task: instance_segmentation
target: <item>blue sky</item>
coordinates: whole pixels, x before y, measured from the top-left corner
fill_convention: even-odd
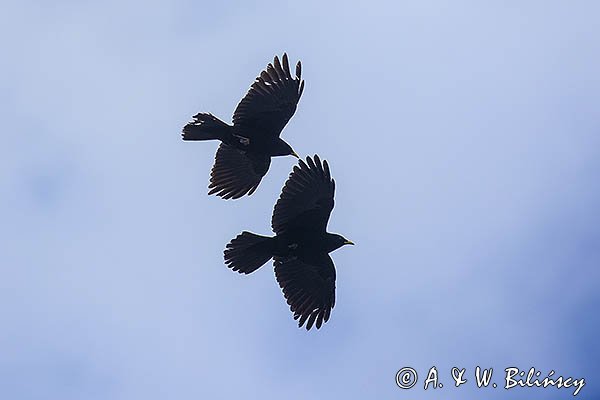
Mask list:
[[[324,398],[508,398],[571,399],[572,389],[475,389],[472,381],[459,388],[450,387],[450,367],[493,367],[497,372],[513,366],[587,379],[578,399],[598,396],[598,286],[600,259],[599,175],[600,171],[600,50],[597,2],[374,1],[352,6],[345,2],[216,2],[168,1],[51,2],[8,1],[0,4],[0,112],[4,132],[0,155],[0,318],[0,397],[14,399]],[[269,234],[272,208],[295,159],[277,158],[254,196],[227,202],[205,194],[216,143],[182,143],[178,132],[194,113],[207,110],[226,120],[257,74],[276,55],[286,51],[292,63],[301,58],[306,87],[296,114],[282,135],[301,155],[316,154],[328,160],[337,183],[336,204],[329,227],[358,243],[332,253],[338,270],[337,303],[329,322],[319,331],[298,330],[277,285],[270,264],[250,276],[239,276],[223,266],[222,249],[241,230]],[[416,368],[422,381],[406,392],[394,385],[394,374],[405,365]],[[422,391],[423,376],[433,364],[440,370],[444,389]]]

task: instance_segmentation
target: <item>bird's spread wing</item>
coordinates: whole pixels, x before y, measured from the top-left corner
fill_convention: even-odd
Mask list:
[[[313,159],[307,156],[307,164],[300,159],[299,166],[295,166],[284,186],[281,195],[274,208],[272,219],[272,229],[278,235],[291,230],[312,230],[321,232],[325,231],[334,203],[335,182],[331,177],[329,167],[326,160],[322,162],[316,154]]]
[[[273,63],[268,65],[267,69],[262,71],[250,88],[248,92],[238,105],[233,116],[233,125],[242,127],[250,135],[265,135],[277,138],[294,113],[304,87],[304,81],[301,81],[301,62],[296,63],[296,77],[292,78],[290,71],[287,55],[283,54],[281,63],[276,55]]]
[[[294,319],[299,320],[299,328],[305,324],[308,331],[314,324],[318,330],[323,323],[328,321],[331,311],[335,304],[335,287],[336,271],[332,260],[328,254],[322,253],[310,260],[301,260],[295,257],[289,259],[276,257],[274,262],[276,278],[291,310],[294,314]]]
[[[246,194],[250,195],[256,190],[262,178],[266,173],[270,165],[270,157],[266,156],[263,158],[251,158],[242,151],[223,143],[218,148],[215,158],[215,163],[212,169],[209,187],[209,195],[214,194],[225,199],[238,199]]]

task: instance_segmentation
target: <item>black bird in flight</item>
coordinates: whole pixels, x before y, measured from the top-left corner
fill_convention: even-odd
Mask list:
[[[291,76],[287,54],[284,53],[281,64],[278,57],[263,70],[251,86],[245,97],[241,100],[233,114],[233,127],[209,113],[198,113],[183,129],[182,136],[185,141],[221,140],[215,159],[215,163],[212,169],[209,187],[209,195],[214,194],[225,199],[236,199],[253,193],[268,170],[271,162],[271,157],[291,155],[299,158],[290,145],[279,137],[281,132],[295,112],[304,87],[304,82],[301,78],[301,64],[299,60],[296,66],[295,79]]]
[[[322,163],[316,154],[314,160],[307,156],[307,164],[302,159],[290,175],[274,208],[272,219],[272,229],[276,235],[272,237],[262,236],[245,231],[229,242],[224,252],[225,263],[230,268],[240,273],[248,274],[258,269],[272,258],[274,258],[275,275],[295,319],[299,321],[299,328],[306,324],[307,331],[315,324],[317,329],[328,320],[335,303],[335,285],[336,271],[332,260],[328,254],[346,244],[355,244],[340,235],[328,233],[326,229],[334,203],[335,182],[331,177],[329,167],[325,159]]]

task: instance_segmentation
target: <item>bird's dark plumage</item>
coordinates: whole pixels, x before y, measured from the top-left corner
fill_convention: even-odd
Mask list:
[[[209,186],[209,194],[215,194],[225,199],[236,199],[253,193],[268,170],[271,157],[290,155],[297,156],[289,144],[282,140],[279,135],[295,112],[304,87],[304,82],[301,78],[301,62],[296,65],[295,78],[291,75],[287,54],[283,54],[281,63],[277,56],[256,79],[245,96],[238,105],[233,115],[233,127],[208,113],[200,113],[194,116],[192,121],[183,128],[182,137],[187,141],[220,140],[222,143],[216,155]]]
[[[271,157],[267,155],[256,153],[250,153],[244,154],[237,149],[222,142],[217,151],[215,159],[215,163],[212,169],[209,187],[209,195],[216,194],[224,199],[238,198],[246,194],[251,195],[257,188],[262,178],[268,170],[271,162]]]
[[[273,237],[261,236],[245,231],[232,240],[225,249],[224,256],[226,265],[235,271],[247,274],[256,270],[266,263],[270,258],[274,258],[275,275],[291,310],[300,327],[305,325],[308,330],[314,325],[318,329],[329,319],[331,311],[335,304],[335,285],[336,273],[333,262],[328,253],[346,244],[354,244],[341,236],[325,232],[334,203],[335,182],[331,177],[328,163],[315,155],[314,159],[307,156],[307,163],[301,160],[291,173],[274,208],[272,220],[272,228],[276,235]]]
[[[299,166],[294,166],[293,171],[282,190],[280,197],[274,208],[271,225],[274,232],[279,235],[291,230],[312,230],[320,232],[325,232],[329,217],[334,206],[335,181],[331,177],[329,167],[325,160],[322,164],[316,155],[314,160],[307,156],[307,165],[302,160]]]

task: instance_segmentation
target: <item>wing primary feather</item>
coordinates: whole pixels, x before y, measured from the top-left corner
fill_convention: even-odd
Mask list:
[[[284,53],[282,59],[284,71],[285,75],[286,73],[286,78],[291,80],[292,79],[290,71],[288,57],[286,53]]]
[[[311,169],[316,168],[315,164],[312,158],[308,156],[307,157],[307,161],[308,165],[310,168]]]
[[[315,154],[314,156],[314,160],[316,167],[318,173],[321,178],[324,178],[324,172],[322,166],[321,161],[318,156],[318,155]]]
[[[306,314],[301,314],[301,317],[298,323],[298,326],[301,327],[303,326],[310,314],[308,314],[304,313]]]
[[[271,78],[272,83],[274,83],[279,80],[278,79],[277,72],[276,72],[274,67],[273,64],[269,63],[267,67],[267,72]]]
[[[325,175],[327,180],[331,180],[331,176],[329,166],[326,160],[323,160],[323,164]]]
[[[270,81],[271,79],[270,75],[265,71],[263,71],[265,70],[261,71],[260,78],[261,78],[265,81]]]
[[[274,64],[275,70],[277,74],[280,81],[285,81],[285,75],[282,68],[278,57],[276,55],[274,58]]]
[[[319,330],[322,325],[324,316],[325,308],[318,313],[318,315],[315,327],[316,326],[317,330],[318,328]]]
[[[313,311],[310,315],[310,317],[307,322],[306,329],[309,330],[312,328],[313,324],[314,323],[317,316],[317,312],[315,311]]]

